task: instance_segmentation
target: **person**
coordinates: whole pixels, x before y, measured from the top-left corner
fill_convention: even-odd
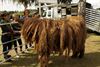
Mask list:
[[[30,19],[30,12],[27,8],[26,10],[25,8],[24,13],[22,16],[20,16],[21,21],[24,23],[24,21],[26,21],[29,17]]]
[[[12,42],[10,42],[12,39],[13,30],[11,28],[9,24],[5,25],[0,25],[0,26],[2,30],[2,34],[1,38],[3,49],[4,59],[6,60],[8,61],[7,62],[13,61],[11,59],[7,60],[9,57],[10,59],[11,55],[8,55],[9,51],[10,49],[11,51],[12,46]],[[8,23],[9,23],[9,13],[2,13],[1,18],[0,24],[1,22],[1,24]],[[9,42],[8,43],[8,41],[9,41]]]
[[[30,18],[30,14],[29,16],[30,13],[28,9],[27,8],[24,12],[23,20],[25,21]],[[25,50],[26,48],[25,52],[28,52],[27,48],[28,50],[28,44],[26,42],[25,46]],[[33,44],[29,43],[29,47],[32,47],[32,45]]]
[[[13,14],[13,21],[10,23],[15,23],[11,25],[14,32],[14,36],[13,37],[14,39],[18,39],[18,40],[15,40],[14,43],[15,51],[17,55],[15,56],[18,58],[19,58],[18,51],[17,47],[16,49],[17,45],[17,41],[18,41],[18,42],[20,46],[20,52],[22,52],[22,42],[20,36],[21,36],[20,32],[21,26],[19,22],[20,22],[19,19],[19,14],[18,16],[15,12],[15,14]]]

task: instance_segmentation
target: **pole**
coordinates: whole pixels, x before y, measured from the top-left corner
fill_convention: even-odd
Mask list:
[[[39,1],[39,14],[41,17],[41,3]]]

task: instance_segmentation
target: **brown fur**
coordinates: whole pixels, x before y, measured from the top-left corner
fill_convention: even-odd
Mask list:
[[[71,28],[72,28],[73,32],[73,46],[72,44],[73,56],[71,57],[75,57],[79,56],[80,58],[83,57],[84,53],[85,44],[86,32],[85,28],[86,29],[85,27],[85,23],[81,16],[72,16],[71,18],[70,16],[68,20],[70,21],[68,23]]]
[[[67,19],[56,20],[46,19],[38,19],[40,18],[34,19],[30,19],[26,21],[25,25],[23,25],[22,32],[22,34],[27,42],[33,42],[31,41],[35,42],[34,41],[36,42],[35,46],[37,51],[38,52],[41,65],[41,67],[47,67],[48,63],[48,61],[50,53],[54,52],[52,51],[59,52],[62,54],[65,50],[66,51],[66,55],[68,55],[68,57],[72,49],[73,54],[72,57],[81,57],[79,58],[83,57],[84,53],[85,44],[84,46],[86,36],[85,23],[81,16],[74,16],[72,17],[67,17]]]

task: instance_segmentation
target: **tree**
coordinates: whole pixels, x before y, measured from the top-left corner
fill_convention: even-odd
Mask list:
[[[100,10],[100,8],[95,9],[98,10]]]
[[[28,6],[29,5],[30,5],[37,0],[11,0],[9,1],[17,2],[19,4],[23,4],[25,8],[25,10]],[[2,2],[4,1],[6,0],[2,0]]]
[[[16,3],[23,4],[25,8],[25,9],[29,6],[27,5],[31,5],[34,1],[35,3],[35,0],[13,0],[13,2],[18,2]]]

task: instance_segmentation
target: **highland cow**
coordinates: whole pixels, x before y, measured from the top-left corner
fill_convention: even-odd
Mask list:
[[[37,19],[31,19],[27,20],[23,26],[22,31],[22,35],[23,35],[25,40],[27,41],[25,42],[34,42],[36,43],[35,46],[36,49],[38,54],[39,54],[39,58],[41,67],[47,67],[48,65],[49,57],[50,53],[54,52],[52,51],[58,52],[62,55],[65,50],[65,54],[69,56],[69,55],[72,49],[72,57],[76,57],[75,58],[77,57],[82,58],[84,54],[85,45],[83,44],[85,44],[86,32],[85,27],[85,23],[81,16],[70,16],[72,17],[68,17],[64,19],[59,20],[45,19],[35,18]]]

